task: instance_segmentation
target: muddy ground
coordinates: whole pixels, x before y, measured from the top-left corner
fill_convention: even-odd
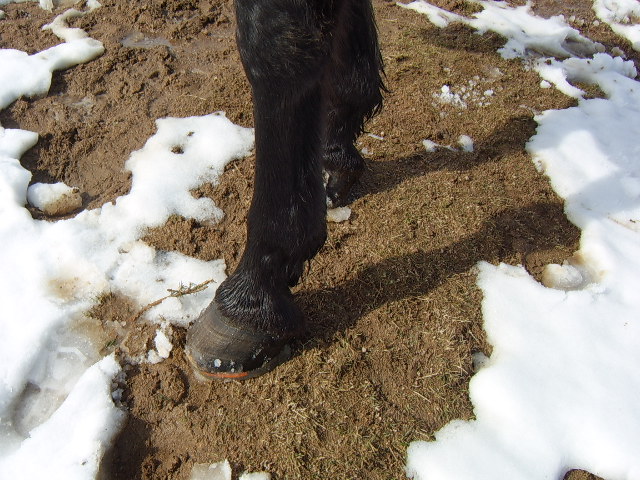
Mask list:
[[[384,111],[370,123],[358,146],[368,152],[368,167],[353,196],[351,220],[329,226],[329,239],[294,293],[308,320],[308,334],[295,345],[295,358],[268,375],[246,383],[203,384],[195,380],[183,358],[184,331],[175,329],[176,347],[168,360],[156,365],[128,366],[124,402],[130,417],[103,463],[102,477],[117,479],[188,479],[193,465],[229,459],[235,472],[266,470],[276,479],[402,479],[407,444],[414,440],[427,440],[450,420],[474,418],[467,392],[474,352],[492,353],[482,330],[481,293],[475,285],[477,261],[523,264],[536,277],[546,263],[563,261],[578,248],[579,232],[563,215],[563,205],[524,149],[535,130],[534,113],[571,106],[574,101],[551,89],[540,89],[540,78],[516,60],[505,61],[495,52],[505,41],[495,34],[478,35],[458,24],[439,30],[424,17],[386,0],[374,0],[389,90]],[[22,160],[36,181],[63,181],[83,191],[84,208],[95,208],[128,192],[131,177],[122,168],[130,152],[143,146],[159,117],[201,115],[222,109],[237,124],[252,126],[252,99],[235,48],[232,0],[152,0],[145,2],[104,1],[103,7],[74,22],[106,45],[106,54],[91,62],[54,75],[49,97],[18,101],[0,115],[2,125],[37,131],[42,139]],[[213,197],[227,215],[220,225],[211,226],[178,217],[147,233],[145,240],[160,249],[175,250],[205,260],[223,257],[231,270],[241,254],[245,231],[244,220],[252,190],[253,157],[231,163],[218,186],[205,185],[193,194]],[[3,7],[8,17],[0,23],[0,46],[35,52],[59,42],[51,33],[37,29],[52,18],[33,4],[13,4]],[[554,2],[550,0],[534,5],[540,15],[566,13],[586,22],[581,31],[609,48],[620,43],[604,26],[594,26],[589,1]],[[141,307],[135,300],[109,295],[89,315],[106,325],[127,319]],[[146,348],[153,330],[142,319],[129,325],[130,335],[108,344],[121,355]],[[470,92],[466,108],[439,103],[434,97],[444,85]],[[424,150],[423,139],[454,147],[462,134],[472,137],[475,151]],[[463,2],[442,0],[439,5],[468,15],[474,8]],[[574,471],[568,478],[595,478]]]

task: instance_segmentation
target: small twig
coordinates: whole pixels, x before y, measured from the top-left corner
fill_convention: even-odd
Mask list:
[[[179,297],[200,292],[207,288],[209,283],[213,282],[213,278],[199,284],[186,286],[181,284],[177,290],[173,289],[167,289],[170,294],[150,303],[144,307],[138,312],[128,319],[127,323],[135,322],[145,313],[150,309],[158,305],[168,298],[173,297]]]
[[[191,97],[199,99],[203,101],[206,101],[206,99],[202,97],[191,94],[183,94],[179,96],[182,96]]]

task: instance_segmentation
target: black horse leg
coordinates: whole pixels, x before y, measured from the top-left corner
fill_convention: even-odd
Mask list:
[[[187,341],[187,354],[200,372],[213,378],[249,378],[272,368],[288,342],[300,332],[303,322],[301,314],[293,301],[289,288],[299,280],[305,262],[316,254],[326,239],[326,216],[325,193],[322,181],[322,143],[325,113],[321,81],[327,49],[318,14],[319,1],[283,0],[235,0],[238,25],[237,39],[242,61],[253,91],[256,144],[256,167],[253,200],[248,214],[246,247],[238,267],[219,287],[214,300],[190,328]]]
[[[325,72],[324,85],[328,102],[324,160],[324,167],[329,176],[327,183],[327,195],[332,206],[341,206],[347,203],[349,193],[353,185],[359,178],[364,168],[364,160],[354,145],[355,140],[363,131],[363,123],[375,114],[382,106],[382,93],[385,89],[381,76],[383,65],[378,43],[376,27],[370,0],[346,0],[342,6],[332,39],[332,46],[330,60]]]

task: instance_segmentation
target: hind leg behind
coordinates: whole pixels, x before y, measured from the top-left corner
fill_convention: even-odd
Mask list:
[[[383,66],[379,48],[376,27],[370,0],[345,0],[341,6],[332,39],[330,59],[325,71],[323,82],[327,101],[327,122],[324,144],[323,166],[328,176],[326,191],[330,206],[342,206],[348,202],[348,195],[364,170],[364,160],[354,145],[357,138],[363,131],[365,122],[382,108],[382,94],[385,89],[382,78]]]

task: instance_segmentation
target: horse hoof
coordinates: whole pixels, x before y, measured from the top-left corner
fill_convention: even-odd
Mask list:
[[[361,175],[361,171],[327,171],[328,177],[326,188],[327,200],[328,198],[327,206],[330,208],[335,208],[344,206],[349,203],[349,195],[355,183],[357,182]]]
[[[288,342],[292,340],[292,335],[278,338],[263,332],[247,328],[242,328],[231,324],[227,318],[220,312],[214,300],[203,312],[189,329],[185,349],[186,355],[199,378],[207,380],[244,380],[257,377],[270,371],[290,358],[291,352]]]

